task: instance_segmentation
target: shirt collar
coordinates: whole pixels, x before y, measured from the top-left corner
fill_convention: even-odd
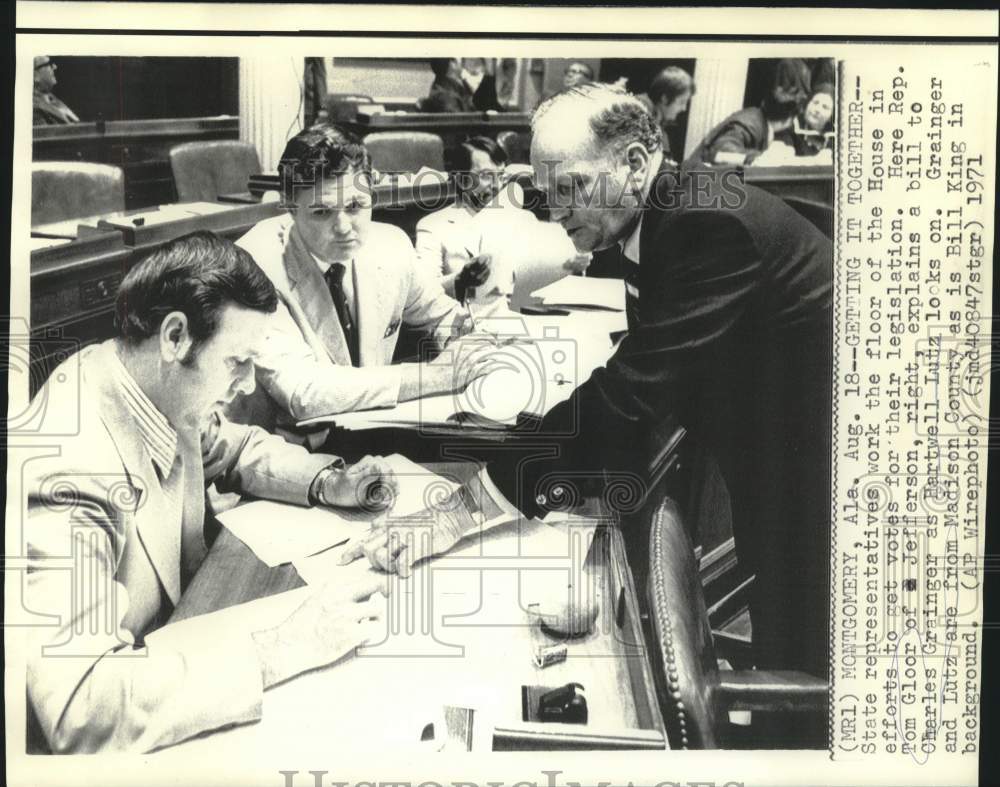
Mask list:
[[[324,260],[323,260],[311,252],[309,252],[314,261],[317,265],[324,276],[333,264]],[[342,264],[345,268],[345,273],[344,278],[347,279],[352,275],[353,257],[352,259],[336,264]]]
[[[125,367],[118,356],[117,352],[112,352],[112,372],[119,386],[128,411],[138,427],[140,439],[163,478],[168,477],[177,453],[178,435],[166,418],[156,407]]]
[[[629,261],[636,265],[640,264],[640,236],[644,209],[640,215],[630,235],[623,241],[619,242],[622,253]],[[642,200],[645,206],[653,181],[663,162],[663,151],[656,151],[651,158],[650,165],[650,172],[641,190]]]

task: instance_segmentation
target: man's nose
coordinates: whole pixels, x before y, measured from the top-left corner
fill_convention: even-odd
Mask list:
[[[341,235],[349,233],[351,228],[350,218],[346,211],[335,211],[333,222],[333,228],[336,234]]]
[[[550,204],[549,208],[550,220],[561,224],[571,216],[571,211],[569,207],[562,207]]]
[[[247,395],[252,394],[255,389],[255,368],[254,363],[250,362],[235,383],[234,390],[237,395],[241,393]]]

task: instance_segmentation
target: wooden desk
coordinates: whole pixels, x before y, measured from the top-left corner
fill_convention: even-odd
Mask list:
[[[33,161],[86,161],[116,165],[124,170],[126,208],[132,209],[171,202],[177,198],[168,154],[171,147],[185,142],[230,139],[238,139],[239,121],[237,117],[219,117],[113,121],[55,126],[34,126],[33,131]]]
[[[210,734],[182,744],[191,756],[239,755],[261,747],[321,751],[326,755],[417,743],[422,729],[444,704],[464,705],[489,714],[496,729],[493,745],[496,750],[535,749],[666,748],[666,740],[641,631],[638,605],[620,536],[613,526],[599,526],[587,558],[587,571],[595,579],[601,614],[592,634],[568,643],[570,659],[542,670],[531,662],[531,644],[542,636],[520,604],[519,598],[532,581],[564,580],[575,548],[567,541],[563,551],[532,551],[532,535],[547,530],[546,539],[558,533],[545,525],[511,524],[461,542],[450,555],[436,559],[390,592],[390,621],[405,608],[426,610],[428,618],[398,620],[400,631],[367,652],[305,675],[266,693],[261,722]],[[269,568],[224,529],[169,620],[211,630],[224,619],[197,616],[271,595],[274,604],[296,600],[274,596],[302,585],[292,567]],[[521,686],[525,685],[561,686],[573,680],[584,684],[591,716],[587,725],[535,724],[521,721]],[[339,569],[345,580],[371,569],[354,564]]]
[[[832,206],[834,202],[834,175],[832,166],[802,166],[762,167],[750,166],[745,169],[745,182],[763,189],[781,197],[794,197],[819,202]]]
[[[31,251],[30,314],[30,396],[34,395],[53,369],[66,357],[88,344],[108,338],[113,333],[113,308],[118,286],[128,269],[131,252],[123,243],[121,234],[117,232],[102,232],[72,241]]]
[[[420,131],[438,134],[446,142],[473,135],[483,135],[495,137],[498,132],[508,130],[523,132],[530,129],[530,113],[501,112],[497,113],[474,112],[466,113],[429,113],[408,112],[404,113],[386,113],[370,116],[361,114],[354,120],[342,124],[361,137],[380,131]]]

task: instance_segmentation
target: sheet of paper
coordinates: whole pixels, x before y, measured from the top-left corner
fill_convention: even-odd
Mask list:
[[[308,508],[270,501],[253,501],[236,507],[219,515],[219,521],[250,548],[267,565],[274,566],[289,562],[347,542],[353,537],[366,532],[374,515],[369,512],[345,509]],[[392,509],[396,515],[405,516],[419,512],[458,487],[458,482],[428,471],[402,456],[397,454],[386,457],[395,474],[400,488]]]
[[[355,533],[368,529],[368,517],[356,512],[316,508],[305,508],[277,502],[260,500],[242,504],[220,515],[219,521],[250,548],[263,562],[272,567],[346,541]]]
[[[342,428],[357,430],[394,426],[405,427],[430,426],[444,428],[467,426],[502,429],[516,423],[521,415],[544,416],[557,404],[568,399],[576,388],[587,380],[595,369],[605,364],[615,350],[608,335],[624,317],[619,312],[599,312],[585,320],[549,315],[521,315],[508,313],[477,321],[477,327],[494,334],[501,342],[494,352],[499,368],[491,374],[472,383],[462,392],[421,398],[400,404],[393,408],[355,412],[318,417],[301,422],[302,426],[334,422]]]
[[[563,305],[581,307],[601,308],[618,311],[625,311],[625,290],[623,281],[619,279],[592,278],[577,276],[568,276],[533,292],[534,296],[542,298],[545,305]]]

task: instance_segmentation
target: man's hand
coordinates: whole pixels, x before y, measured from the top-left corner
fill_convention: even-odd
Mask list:
[[[335,583],[323,585],[303,602],[292,614],[276,627],[255,632],[252,636],[261,666],[264,689],[311,669],[333,663],[360,645],[373,641],[384,635],[387,604],[385,578],[370,576],[360,584],[348,587]]]
[[[331,473],[324,479],[322,498],[328,505],[375,510],[383,510],[391,506],[399,492],[398,482],[387,460],[380,456],[366,456],[344,470]]]
[[[461,303],[465,303],[466,298],[470,289],[481,285],[486,282],[490,275],[492,258],[489,254],[483,254],[473,258],[467,262],[455,278],[454,283],[456,299]]]
[[[387,572],[394,572],[405,578],[410,576],[414,565],[425,558],[447,552],[463,535],[474,527],[476,523],[456,492],[439,506],[414,516],[410,522],[404,520],[393,522],[382,520],[373,525],[369,533],[356,544],[348,547],[341,559],[341,564],[347,564],[365,556],[372,566]]]
[[[497,343],[494,337],[473,333],[450,343],[445,352],[451,355],[451,363],[444,363],[439,360],[429,364],[425,364],[421,381],[421,395],[462,392],[473,381],[505,366],[496,356]]]
[[[563,263],[563,268],[574,274],[582,274],[588,269],[591,263],[592,257],[591,253],[578,253]]]

